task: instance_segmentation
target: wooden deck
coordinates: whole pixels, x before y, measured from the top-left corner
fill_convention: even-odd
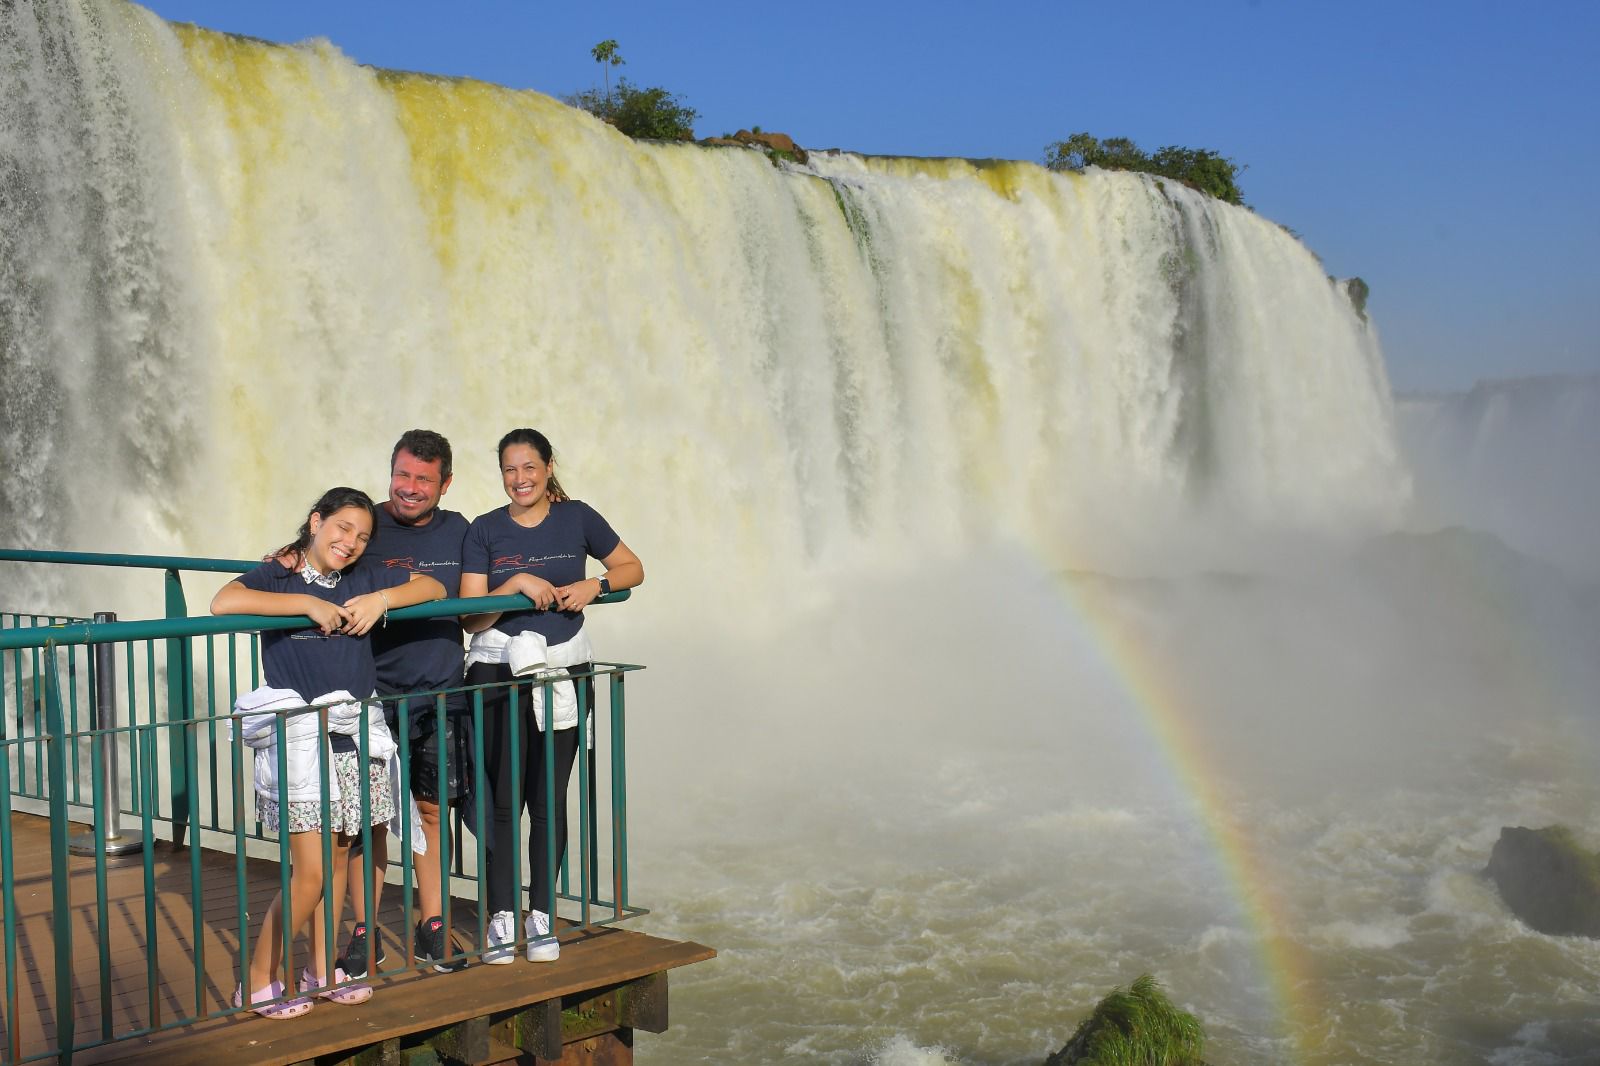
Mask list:
[[[353,1008],[322,1001],[305,1017],[277,1022],[245,1013],[136,1037],[124,1035],[232,1007],[239,953],[233,855],[201,852],[204,977],[197,1005],[190,852],[159,841],[155,846],[156,930],[147,932],[142,861],[137,854],[107,868],[108,929],[98,929],[93,857],[71,858],[74,1022],[77,1047],[102,1040],[101,939],[109,942],[111,1043],[77,1052],[77,1063],[140,1062],[172,1066],[184,1064],[338,1062],[358,1057],[363,1062],[439,1061],[439,1048],[455,1049],[443,1057],[459,1062],[630,1062],[591,1039],[589,1053],[561,1056],[562,1006],[568,1008],[564,1037],[570,1045],[588,1029],[630,1046],[632,1028],[661,1032],[666,1022],[666,970],[715,957],[711,948],[613,928],[563,940],[561,959],[553,964],[472,965],[458,974],[411,972],[372,981],[377,993],[367,1003]],[[7,1005],[0,1033],[0,1061],[18,1061],[51,1050],[57,1024],[51,1005],[56,986],[48,821],[19,813],[11,820],[16,890],[10,906],[18,927],[17,1005]],[[399,890],[390,885],[380,915],[389,956],[384,969],[398,967],[405,952]],[[247,862],[251,914],[262,914],[278,886],[278,864],[254,859]],[[474,904],[457,899],[452,906],[459,941],[470,945],[478,927]],[[155,940],[158,971],[153,990],[148,975],[149,939]],[[304,938],[296,950],[297,966],[307,957]]]

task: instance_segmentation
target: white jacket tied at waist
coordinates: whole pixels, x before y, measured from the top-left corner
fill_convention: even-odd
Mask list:
[[[337,690],[307,701],[297,691],[263,686],[237,697],[230,726],[246,746],[255,750],[254,778],[257,795],[292,802],[322,802],[322,753],[327,750],[331,767],[331,745],[322,744],[318,712],[280,713],[307,706],[326,709],[329,732],[356,737],[361,731],[362,703],[346,690]],[[369,757],[389,762],[391,795],[396,813],[403,808],[402,796],[396,744],[388,728],[381,706],[374,702],[368,712],[366,733]],[[425,853],[426,845],[419,813],[413,801],[404,804],[410,811],[414,852]],[[281,717],[286,757],[286,792],[280,788],[277,720]],[[329,801],[338,801],[342,795],[336,774],[329,774]],[[389,827],[397,836],[400,832],[398,814]]]
[[[513,676],[536,681],[559,679],[551,686],[552,720],[555,730],[573,729],[577,724],[578,706],[576,690],[567,668],[593,662],[594,653],[586,631],[582,629],[570,640],[551,646],[541,634],[529,631],[511,637],[492,627],[473,636],[466,660],[467,665],[477,662],[510,664]],[[536,723],[541,731],[545,728],[543,685],[534,685],[532,692],[532,705]],[[593,744],[593,707],[589,709],[588,743]]]

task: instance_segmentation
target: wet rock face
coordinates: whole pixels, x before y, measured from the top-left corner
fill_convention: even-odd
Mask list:
[[[1537,830],[1520,827],[1505,827],[1492,851],[1485,874],[1493,879],[1505,904],[1528,926],[1544,934],[1600,937],[1600,856],[1580,846],[1567,827],[1553,826]]]

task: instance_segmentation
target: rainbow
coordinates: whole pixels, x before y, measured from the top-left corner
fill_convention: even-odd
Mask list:
[[[1208,836],[1220,870],[1239,906],[1241,920],[1255,935],[1257,962],[1273,1014],[1279,1019],[1279,1038],[1289,1050],[1289,1062],[1311,1064],[1321,1060],[1313,1049],[1325,1042],[1328,1019],[1317,1007],[1317,981],[1309,955],[1290,932],[1295,925],[1281,890],[1282,879],[1259,849],[1247,828],[1232,813],[1206,736],[1196,728],[1181,685],[1095,582],[1077,580],[1069,574],[1057,583],[1117,681],[1129,695],[1178,792],[1193,805],[1195,815]]]

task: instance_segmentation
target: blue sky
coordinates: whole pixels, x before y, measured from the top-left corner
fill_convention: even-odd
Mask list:
[[[582,3],[275,0],[271,3],[153,0],[145,5],[164,17],[284,42],[326,36],[356,61],[380,66],[470,76],[559,95],[600,83],[589,49],[605,37],[618,39],[631,82],[667,87],[701,113],[696,132],[703,137],[755,124],[791,133],[802,145],[877,153],[1040,159],[1046,144],[1077,131],[1131,138],[1149,150],[1168,144],[1213,148],[1247,166],[1240,180],[1251,207],[1301,234],[1334,275],[1365,277],[1397,390],[1463,388],[1482,378],[1600,371],[1600,209],[1593,188],[1600,157],[1600,3],[1575,0],[1524,3],[1220,0],[1203,3],[1017,2],[1001,5],[923,0],[919,3]]]

